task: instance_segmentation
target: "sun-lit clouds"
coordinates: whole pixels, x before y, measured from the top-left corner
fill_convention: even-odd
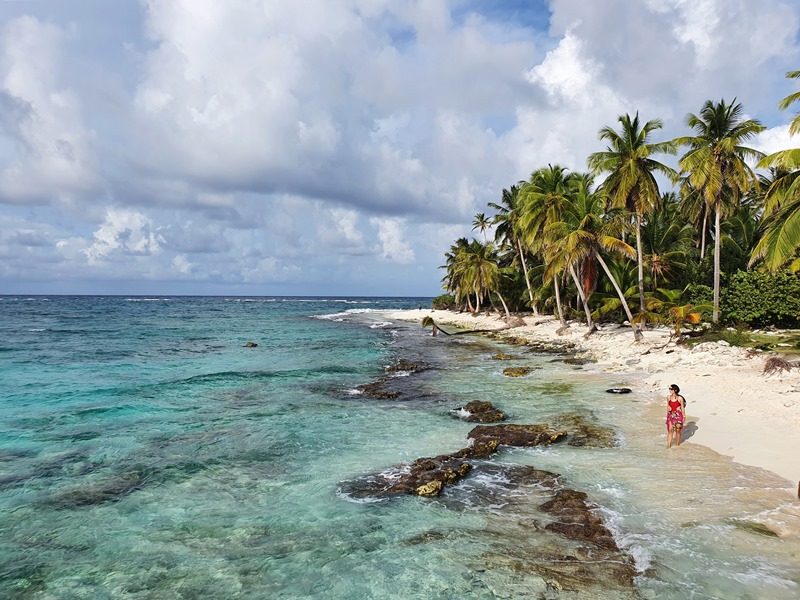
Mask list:
[[[377,228],[377,235],[381,245],[381,256],[384,260],[401,264],[409,264],[414,262],[415,258],[414,250],[410,247],[406,241],[405,226],[405,220],[397,218],[373,218],[369,221]]]
[[[123,12],[104,11],[108,31],[77,3],[67,12],[59,0],[41,0],[36,3],[2,3],[0,29],[0,231],[1,283],[23,289],[31,274],[101,286],[106,279],[151,282],[153,291],[193,284],[192,292],[293,293],[437,293],[443,255],[457,237],[482,236],[470,228],[474,217],[507,188],[549,162],[584,171],[588,154],[603,148],[596,134],[626,112],[665,120],[657,140],[685,134],[685,114],[698,111],[706,99],[736,98],[769,128],[754,146],[782,148],[788,115],[777,110],[777,102],[797,87],[783,73],[800,65],[799,7],[788,0],[765,0],[756,11],[746,0],[597,0],[556,0],[513,6],[457,0],[226,0],[118,0]]]
[[[791,136],[789,133],[790,124],[784,125],[764,130],[750,146],[766,154],[771,154],[778,151],[791,149],[800,147],[800,136],[795,135]]]
[[[148,255],[158,253],[164,240],[148,218],[143,214],[137,211],[122,209],[109,209],[105,221],[94,233],[92,243],[84,252],[90,264],[95,264],[102,260],[119,260],[123,257],[134,255]]]
[[[57,27],[23,15],[5,24],[0,33],[0,99],[2,136],[17,149],[13,158],[0,167],[0,203],[45,203],[88,193],[97,188],[100,182],[95,170],[93,151],[93,134],[83,126],[82,103],[79,93],[65,85],[58,76],[62,66],[61,52],[65,33]]]

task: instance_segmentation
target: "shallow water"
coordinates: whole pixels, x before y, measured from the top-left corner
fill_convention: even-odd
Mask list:
[[[78,298],[0,298],[0,369],[4,390],[0,414],[0,597],[23,598],[741,598],[800,598],[800,509],[777,476],[735,464],[692,442],[667,452],[662,416],[644,394],[610,395],[603,390],[623,381],[543,355],[472,336],[433,337],[416,324],[390,323],[366,310],[414,308],[428,301],[396,299]],[[599,449],[566,446],[501,451],[437,499],[405,497],[359,502],[346,494],[348,482],[402,463],[463,448],[472,425],[453,418],[449,412],[471,400],[491,400],[519,423],[547,422],[570,412],[617,430],[617,447]],[[587,493],[638,568],[634,589],[580,583],[558,586],[546,574],[555,556],[575,545],[536,528],[543,517],[538,507],[552,492],[518,476],[525,465],[557,473],[562,484]],[[402,358],[429,368],[392,377],[387,385],[401,394],[394,400],[372,400],[356,393],[356,387],[384,376],[384,367]],[[513,364],[535,367],[524,379],[503,377],[502,369]],[[500,350],[520,357],[512,362],[490,360]]]

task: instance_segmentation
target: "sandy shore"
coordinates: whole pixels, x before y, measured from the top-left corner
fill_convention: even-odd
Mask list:
[[[767,355],[748,356],[747,351],[721,342],[703,343],[690,348],[668,344],[670,330],[665,328],[647,329],[644,341],[635,344],[630,328],[608,324],[585,340],[586,326],[575,322],[565,335],[557,335],[558,323],[554,318],[529,316],[524,319],[525,325],[502,331],[501,335],[539,342],[568,342],[573,344],[579,353],[598,361],[589,368],[604,372],[619,373],[621,381],[631,381],[635,391],[649,398],[653,404],[653,415],[661,415],[655,408],[666,404],[667,386],[676,382],[687,399],[687,424],[697,426],[686,444],[701,444],[740,463],[766,469],[786,479],[786,487],[796,491],[800,477],[800,371],[766,377],[761,374]],[[421,323],[423,317],[430,316],[439,324],[471,329],[496,329],[505,326],[499,317],[423,309],[387,313],[387,318]],[[662,438],[653,442],[666,444],[666,431]]]

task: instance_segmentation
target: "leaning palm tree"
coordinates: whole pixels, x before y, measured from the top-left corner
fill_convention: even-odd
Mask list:
[[[638,270],[638,280],[641,312],[645,310],[644,283],[644,264],[641,237],[642,219],[657,206],[660,196],[655,174],[660,173],[674,180],[677,176],[673,169],[651,158],[653,154],[676,154],[676,145],[671,141],[656,143],[650,143],[650,134],[664,125],[660,119],[652,120],[640,125],[638,111],[632,119],[628,113],[619,117],[620,131],[616,131],[610,127],[603,127],[599,133],[600,140],[606,140],[609,144],[605,151],[593,153],[588,157],[588,164],[595,174],[608,173],[607,178],[602,185],[608,195],[613,207],[626,209],[634,215],[636,226],[636,243]]]
[[[631,325],[635,341],[640,341],[643,335],[631,312],[624,294],[603,256],[605,252],[625,258],[633,258],[636,254],[634,249],[617,236],[628,226],[622,219],[622,212],[618,209],[605,210],[606,199],[600,194],[576,194],[569,199],[561,214],[563,219],[551,221],[547,226],[547,234],[560,241],[554,249],[551,264],[557,265],[559,260],[565,264],[598,263],[608,278],[618,296],[620,303]]]
[[[493,221],[496,226],[495,233],[495,241],[499,243],[501,248],[513,248],[517,255],[522,266],[531,308],[534,314],[539,314],[534,299],[534,295],[530,280],[525,252],[520,237],[518,224],[521,213],[522,200],[520,196],[520,186],[513,185],[508,189],[502,189],[501,204],[491,203],[487,205],[497,211]]]
[[[696,132],[694,136],[679,137],[674,142],[690,149],[678,160],[682,175],[687,175],[687,181],[702,194],[705,201],[715,214],[715,229],[713,313],[712,319],[716,324],[719,318],[721,221],[723,215],[739,204],[742,194],[758,182],[753,170],[746,161],[763,158],[763,153],[742,145],[765,128],[758,121],[744,118],[742,105],[734,100],[730,105],[723,100],[717,103],[707,100],[698,115],[688,114],[686,124]]]

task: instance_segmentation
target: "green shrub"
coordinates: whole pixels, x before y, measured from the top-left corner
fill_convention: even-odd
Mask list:
[[[727,323],[740,324],[758,327],[772,325],[780,327],[800,327],[800,276],[786,273],[771,274],[760,271],[745,272],[739,271],[729,277],[721,290],[720,307],[722,320]]]
[[[447,310],[451,309],[455,307],[455,299],[454,295],[448,294],[444,294],[434,298],[432,301],[432,309],[437,310]]]

